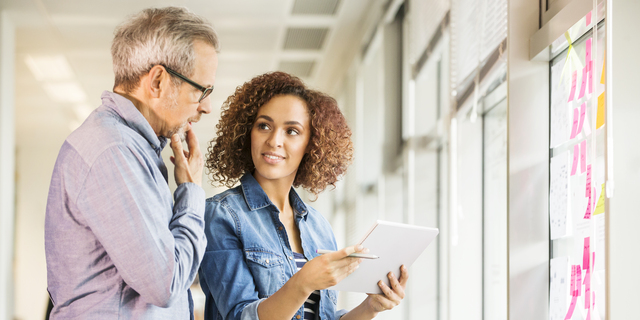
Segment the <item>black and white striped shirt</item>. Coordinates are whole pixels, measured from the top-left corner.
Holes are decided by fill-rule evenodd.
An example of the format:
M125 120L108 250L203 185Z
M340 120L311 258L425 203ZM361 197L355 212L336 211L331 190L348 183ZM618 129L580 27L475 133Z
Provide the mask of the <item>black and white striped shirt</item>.
M317 311L318 305L320 298L320 292L316 289L307 299L304 304L304 319L309 320L314 319ZM298 272L305 264L308 261L303 254L294 252L293 254L294 256L297 268Z

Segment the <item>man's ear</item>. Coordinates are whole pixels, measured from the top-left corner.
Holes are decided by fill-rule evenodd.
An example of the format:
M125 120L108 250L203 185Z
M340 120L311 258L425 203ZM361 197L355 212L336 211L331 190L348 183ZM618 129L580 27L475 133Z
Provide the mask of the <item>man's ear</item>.
M169 79L168 80L169 75L163 67L159 65L156 65L149 71L148 76L148 81L146 85L148 89L149 94L151 98L160 98L162 91L166 89L166 83Z

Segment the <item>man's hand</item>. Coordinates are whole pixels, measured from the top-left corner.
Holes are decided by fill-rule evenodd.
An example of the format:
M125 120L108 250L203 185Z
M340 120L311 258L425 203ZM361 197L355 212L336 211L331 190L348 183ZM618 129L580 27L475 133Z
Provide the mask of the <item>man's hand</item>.
M186 131L186 140L188 148L188 151L183 150L182 143L178 134L174 134L171 138L171 146L174 155L169 158L175 166L174 175L177 186L186 182L191 182L201 186L204 162L202 154L200 150L198 140L193 130Z

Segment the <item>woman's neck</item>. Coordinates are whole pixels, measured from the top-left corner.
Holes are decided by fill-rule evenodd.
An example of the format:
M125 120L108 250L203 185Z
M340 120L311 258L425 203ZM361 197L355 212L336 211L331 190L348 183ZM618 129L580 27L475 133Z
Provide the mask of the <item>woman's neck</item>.
M276 205L280 212L285 212L286 207L290 207L289 198L289 194L293 183L293 179L289 179L285 178L273 180L263 178L259 175L254 174L255 179L260 185L273 204Z

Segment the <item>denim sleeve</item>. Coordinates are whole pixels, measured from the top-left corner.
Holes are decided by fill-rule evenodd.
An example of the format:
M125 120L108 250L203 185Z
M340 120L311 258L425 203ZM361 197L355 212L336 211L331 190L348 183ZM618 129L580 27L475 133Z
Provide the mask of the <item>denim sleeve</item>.
M207 206L205 214L205 233L207 237L207 248L201 266L201 282L205 283L223 319L230 320L258 320L257 307L262 300L258 297L258 293L251 273L244 257L244 250L240 238L240 228L235 224L238 218L231 209L223 204L217 202L210 206Z
M203 189L192 183L181 184L175 192L176 204L172 207L169 189L163 189L164 178L155 176L149 168L145 156L125 146L113 146L102 153L92 165L76 201L78 207L87 223L102 245L126 284L138 293L143 301L161 307L169 307L177 297L187 295L187 290L195 278L206 244L203 218L205 197Z

